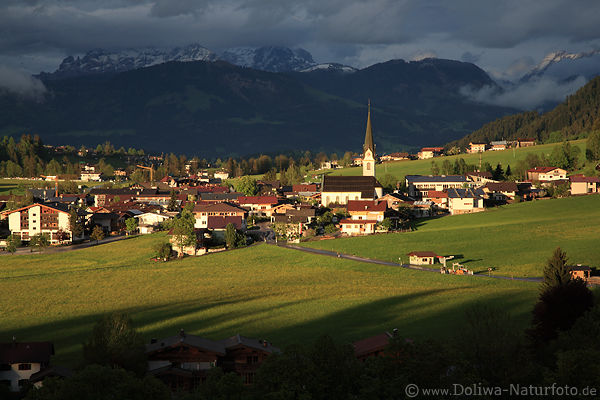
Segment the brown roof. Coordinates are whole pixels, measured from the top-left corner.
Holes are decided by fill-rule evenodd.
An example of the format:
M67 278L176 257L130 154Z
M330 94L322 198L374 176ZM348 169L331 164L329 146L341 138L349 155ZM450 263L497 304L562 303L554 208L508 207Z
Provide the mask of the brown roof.
M426 151L441 152L443 149L443 147L425 147L420 150L422 151Z
M221 202L222 203L202 204L196 204L193 210L194 213L203 212L229 212L244 213L248 211L239 207L234 206L227 203Z
M322 192L361 192L361 196L367 198L372 198L375 192L375 188L382 186L375 177L369 176L330 176L328 175L323 177L323 183Z
M154 343L146 345L146 354L151 354L170 347L176 347L180 345L185 345L200 349L209 351L224 356L226 353L225 347L222 343L203 338L198 336L186 334L182 331L177 335L159 340Z
M276 347L272 346L272 344L265 340L261 340L252 338L248 338L237 334L237 335L221 340L220 343L222 343L227 350L239 347L248 347L256 350L263 351L269 353L279 353L280 349Z
M292 186L292 191L295 192L316 192L317 190L317 185L315 184L298 184Z
M484 188L486 188L493 192L516 192L518 191L518 187L516 183L514 182L499 182L495 183L491 182L489 182L484 185Z
M295 216L310 217L314 217L316 214L316 210L313 208L302 208L298 209L287 209L285 215L288 216Z
M407 254L408 256L427 257L434 257L438 258L441 257L436 254L436 253L429 251L414 251Z
M578 182L585 183L600 183L600 178L596 177L586 177L582 175L574 175L569 178L571 182L575 182L578 183Z
M474 171L476 172L470 172L466 174L469 176L477 176L487 178L492 178L492 173L488 171L480 172Z
M277 204L278 200L276 196L240 196L237 201L241 204Z
M239 216L208 216L207 223L207 229L225 229L228 224L231 223L238 229L242 229L242 223L243 217Z
M571 271L591 271L591 269L589 266L581 265L578 265L574 266L567 266L567 268Z
M556 169L560 169L557 167L537 167L527 170L527 172L542 173L546 173L552 171Z
M363 356L371 353L385 349L389 344L390 339L392 336L390 333L387 332L360 340L353 343L354 350L357 357Z
M384 202L376 203L375 201L365 200L349 200L347 204L347 208L348 212L368 211L371 212L385 212L387 208L387 202L383 201Z
M430 198L447 198L448 196L448 194L446 192L442 191L428 191L428 195L423 197Z
M371 224L375 224L379 221L375 220L368 220L362 219L358 220L352 219L342 219L340 222L340 224L355 224L362 225Z
M11 342L9 343L0 343L0 363L6 364L23 363L48 363L50 360L50 356L54 355L54 348L52 342Z

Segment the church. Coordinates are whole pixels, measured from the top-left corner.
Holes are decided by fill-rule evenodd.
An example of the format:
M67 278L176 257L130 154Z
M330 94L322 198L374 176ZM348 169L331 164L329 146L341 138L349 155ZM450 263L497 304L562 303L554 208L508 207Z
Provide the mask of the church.
M369 101L368 110L367 123L363 148L362 176L324 176L321 195L321 205L325 207L329 207L329 205L346 205L349 200L375 200L383 195L383 190L382 185L376 180L375 163L375 147L374 143L371 122L370 103Z

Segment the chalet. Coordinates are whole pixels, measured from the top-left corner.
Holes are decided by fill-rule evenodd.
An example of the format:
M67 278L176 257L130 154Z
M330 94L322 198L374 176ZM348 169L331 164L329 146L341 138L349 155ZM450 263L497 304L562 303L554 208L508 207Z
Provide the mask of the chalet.
M468 178L472 181L477 184L484 184L488 182L498 182L492 178L492 173L487 171L483 171L485 172L470 172L466 174L467 178Z
M428 159L442 155L443 155L443 147L426 147L421 149L421 151L417 154L418 159Z
M197 204L192 211L196 219L195 228L224 229L229 223L233 223L237 229L246 229L246 218L248 214L248 211L242 208L226 203L216 203L207 205Z
M591 268L588 266L580 265L582 264L578 264L574 266L568 266L569 271L573 279L579 278L585 281L589 280L591 273Z
M374 176L324 176L321 194L321 203L325 208L331 204L344 205L351 200L375 200L383 195L383 187Z
M384 333L367 338L357 341L352 344L356 358L361 361L365 361L368 357L376 357L382 355L385 349L390 345L390 339L394 336L388 332L384 332Z
M395 152L397 153L393 153L381 156L380 159L382 162L387 161L396 161L407 160L410 158L409 153L403 152Z
M214 367L221 367L224 372L233 372L241 376L246 384L252 383L257 369L268 355L279 352L279 349L266 342L237 335L220 341L215 341L192 335L186 334L182 329L178 335L158 340L154 339L146 347L146 353L148 357L148 374L154 376L162 381L174 392L191 391L199 387L206 379L208 370Z
M99 182L102 181L101 173L93 172L82 172L80 175L80 180L88 182L91 181Z
M122 201L134 199L141 190L119 189L96 188L92 188L89 193L93 198L93 202L94 206L103 206L108 204L116 200L118 201Z
M352 220L374 220L377 222L383 221L387 207L387 202L384 201L380 202L369 200L349 200L347 204L347 210Z
M535 181L545 182L549 182L567 179L567 171L561 168L553 167L536 167L531 169L527 170L527 174L528 180Z
M338 161L336 160L333 160L329 161L325 161L321 162L320 169L334 169L338 168Z
M494 151L499 151L506 150L508 147L508 142L505 140L501 140L503 141L492 141L490 142L491 150Z
M229 178L229 172L225 171L216 171L214 174L214 178L216 178L220 179L225 180Z
M51 356L54 355L54 347L52 343L48 342L16 342L13 337L13 342L7 343L0 343L0 384L7 384L12 392L18 392L22 387L28 383L32 375L44 369L49 365Z
M452 216L453 215L478 212L484 211L483 197L486 195L481 189L463 189L451 188L447 189L448 197L448 208Z
M450 188L461 188L470 186L470 181L465 176L459 175L443 175L439 176L425 175L407 175L405 178L409 196L415 198L420 198L427 195L430 190L437 191L443 191Z
M537 140L529 138L524 138L526 139L517 139L516 142L516 147L528 147L535 146Z
M481 188L486 195L492 200L501 202L509 200L514 200L516 195L519 191L517 184L514 182L488 182Z
M147 212L137 215L139 234L147 234L152 233L163 223L168 220L172 218L172 216L168 214L158 211L150 211L152 212Z
M362 166L362 161L363 161L362 157L354 157L352 160L352 166Z
M262 216L271 216L273 207L278 204L278 200L276 196L241 196L237 198L240 206L245 208L249 210L251 214Z
M447 210L448 208L448 193L444 191L428 191L428 195L422 197L424 201L431 201L437 208Z
M398 210L401 205L403 204L407 205L410 201L411 200L405 197L405 196L398 193L389 193L384 195L378 199L380 202L383 201L387 202L387 206L389 209Z
M240 376L245 385L253 384L255 375L262 362L270 355L274 353L279 353L281 350L265 340L261 340L245 337L238 334L229 338L221 340L220 343L224 346L226 354L218 361L218 365L226 372L233 372Z
M439 256L434 252L428 251L414 251L407 254L409 257L409 263L413 265L431 265L435 264L439 260L445 257Z
M570 191L571 195L587 194L600 192L600 178L596 177L586 177L582 175L574 175L569 178L570 182Z
M14 210L4 212L3 214L8 218L9 228L12 234L19 236L24 241L29 241L32 236L40 234L47 234L51 244L56 244L68 242L79 239L83 239L83 236L77 237L73 237L70 227L70 211L67 206L59 203L45 204L36 203L31 205ZM77 211L79 218L83 217L88 213L81 211Z
M469 149L466 151L469 153L478 153L485 152L487 147L487 145L483 143L471 143L473 142L469 143Z
M298 184L292 186L292 192L300 196L309 197L319 192L317 185L318 184Z
M375 227L378 221L376 220L369 220L361 219L363 220L353 219L342 219L339 223L341 228L341 232L350 235L366 235L375 233Z

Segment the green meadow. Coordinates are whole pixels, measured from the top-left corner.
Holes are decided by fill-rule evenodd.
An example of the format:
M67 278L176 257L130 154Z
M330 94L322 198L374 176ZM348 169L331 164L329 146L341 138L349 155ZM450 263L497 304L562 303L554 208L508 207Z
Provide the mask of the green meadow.
M552 152L552 149L561 143L553 143L523 148L509 149L502 151L488 151L479 154L463 154L452 156L437 157L437 158L425 160L410 160L390 162L383 163L376 166L376 173L379 178L389 173L399 179L407 175L426 175L431 174L432 161L435 161L439 168L444 160L454 163L458 159L463 158L467 164L479 165L479 158L481 154L482 163L489 162L494 168L499 162L505 170L508 164L513 170L516 166L518 161L523 159L529 154L543 154L547 156ZM311 177L317 174L329 172L333 175L352 176L362 174L362 167L353 167L334 170L317 171L310 174ZM585 156L585 149L586 139L571 141L572 143L581 149L580 158L582 161Z
M600 241L600 195L585 196L543 200L513 204L489 209L481 213L417 220L416 231L310 242L302 245L396 262L401 258L404 263L408 261L407 253L414 251L433 251L440 255L455 255L457 260L476 272L487 272L488 267L494 268L493 274L507 276L538 277L542 275L544 264L558 245L567 252L571 262L600 267L598 248Z
M454 338L465 322L464 311L476 302L488 303L509 311L524 328L529 323L531 310L538 293L538 285L534 283L469 276L451 276L371 264L311 254L264 244L227 252L161 263L150 260L155 244L165 240L165 235L160 233L63 253L0 256L0 341L9 341L14 334L21 341L53 341L56 351L55 364L75 365L80 358L81 348L98 316L111 311L128 311L146 340L174 335L181 327L190 333L214 339L224 338L237 333L268 340L279 346L313 341L320 334L329 333L339 342L348 342L396 328L407 338Z

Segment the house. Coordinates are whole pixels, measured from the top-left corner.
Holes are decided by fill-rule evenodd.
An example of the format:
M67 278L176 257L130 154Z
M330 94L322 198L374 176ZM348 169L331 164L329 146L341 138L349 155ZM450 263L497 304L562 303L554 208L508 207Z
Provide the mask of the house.
M13 342L5 343L0 343L0 384L7 384L12 392L18 392L22 387L28 383L31 376L49 366L51 356L54 355L54 345L50 342L18 342L13 338Z
M421 200L412 202L412 206L410 211L414 218L423 218L432 216L434 204L436 204L432 201Z
M405 178L409 196L413 198L422 198L423 196L427 197L429 191L443 191L450 188L457 188L470 187L471 183L465 176L459 175L407 175Z
M485 152L487 147L487 145L483 143L471 143L473 142L469 143L469 149L466 151L469 153L478 153Z
M179 239L178 235L175 235L172 228L168 233L169 237L170 235L169 242L171 243L173 250L177 252L178 256L185 254L193 256L205 254L207 251L207 245L205 239L210 236L209 231L203 228L198 229L194 228L194 233L196 237L196 240L194 244L184 246L183 249L180 248L178 243Z
M506 150L508 147L508 142L505 140L501 140L503 141L492 141L490 142L491 150L494 151L499 151Z
M352 220L374 220L377 222L383 221L387 210L387 202L384 201L380 202L369 200L349 200L347 204L347 210Z
M168 214L157 211L150 211L152 212L147 212L137 215L139 234L147 234L151 233L163 223L168 220L172 218L172 216Z
M553 167L537 167L527 170L527 174L528 180L544 182L548 182L567 179L567 171L561 168Z
M572 278L574 279L578 278L583 280L586 281L590 278L591 272L591 268L588 266L580 265L582 264L578 264L574 266L567 266L567 269L568 268Z
M292 192L300 196L307 197L309 197L317 193L319 193L319 188L318 190L317 184L297 184L292 186Z
M409 204L410 200L405 196L398 193L389 193L384 195L378 199L380 202L383 201L387 202L387 206L389 209L398 210L399 207L404 204L407 205Z
M387 161L396 161L407 160L410 158L409 153L405 152L394 152L396 153L392 153L385 155L381 156L380 159L382 162Z
M529 138L524 138L526 139L517 139L516 142L516 147L528 147L535 146L537 140Z
M32 236L40 234L47 234L51 244L56 244L72 242L74 240L83 239L83 235L78 237L73 237L70 226L70 210L68 206L58 203L50 203L46 204L38 203L14 210L4 212L3 214L8 218L9 228L12 234L19 236L22 241L29 241ZM81 219L88 213L81 211L77 211L78 217Z
M238 198L243 194L236 192L222 193L206 192L197 193L202 201L219 202L238 202Z
M341 232L350 235L367 235L375 233L375 227L378 221L374 220L342 219L340 222Z
M225 229L228 223L233 223L237 229L245 230L246 226L246 218L248 214L247 210L227 203L204 204L197 204L192 211L196 220L194 227L196 228L219 229Z
M407 254L409 257L409 263L412 265L432 265L436 263L439 259L444 259L444 257L440 256L433 252L429 251L414 251Z
M269 355L280 352L279 348L273 346L268 341L245 337L238 334L229 338L219 341L225 348L225 356L218 360L218 365L226 372L233 372L240 376L245 385L253 384L256 372L261 364Z
M103 175L101 173L91 172L82 172L80 175L80 180L83 181L88 181L86 182L93 181L98 182L102 181L101 175Z
M467 178L468 178L473 182L477 184L484 184L488 182L498 182L492 178L492 173L487 171L483 171L485 172L470 172L466 174Z
M571 195L587 194L600 192L600 178L596 177L586 177L582 175L574 175L569 178L571 186L570 191Z
M437 208L447 210L448 208L448 193L444 191L428 191L427 195L422 197L424 201L431 201Z
M162 381L174 392L191 391L199 387L206 379L208 370L218 366L225 372L233 372L241 376L246 384L252 383L257 370L266 357L271 354L281 351L268 342L249 338L238 335L219 341L215 341L198 336L186 334L183 329L177 335L158 340L152 339L150 344L146 345L146 352L148 359L148 374L154 376Z
M320 169L335 169L338 167L338 163L337 160L333 160L329 161L325 161L321 162Z
M443 154L443 147L425 147L421 149L421 151L417 154L418 159L429 159Z
M324 176L321 194L321 205L327 207L332 204L341 205L347 204L349 200L375 200L383 195L383 187L374 176Z
M225 180L229 178L229 173L226 171L216 171L214 174L214 178L221 179L221 180Z
M390 339L394 336L388 332L383 333L367 338L357 341L352 344L356 358L361 361L365 361L368 357L376 357L382 355L385 349L390 345Z
M451 215L479 212L484 211L483 197L486 195L481 189L464 189L451 188L447 189L448 197L448 208Z
M114 171L114 175L117 177L127 177L127 172L125 170L121 169L115 169Z
M262 216L271 216L273 207L278 204L278 200L276 196L241 196L237 198L240 206L245 208L249 210L251 214Z
M514 200L516 195L519 191L517 184L514 182L488 182L481 188L485 194L487 194L490 199L496 201L504 202L510 200Z

